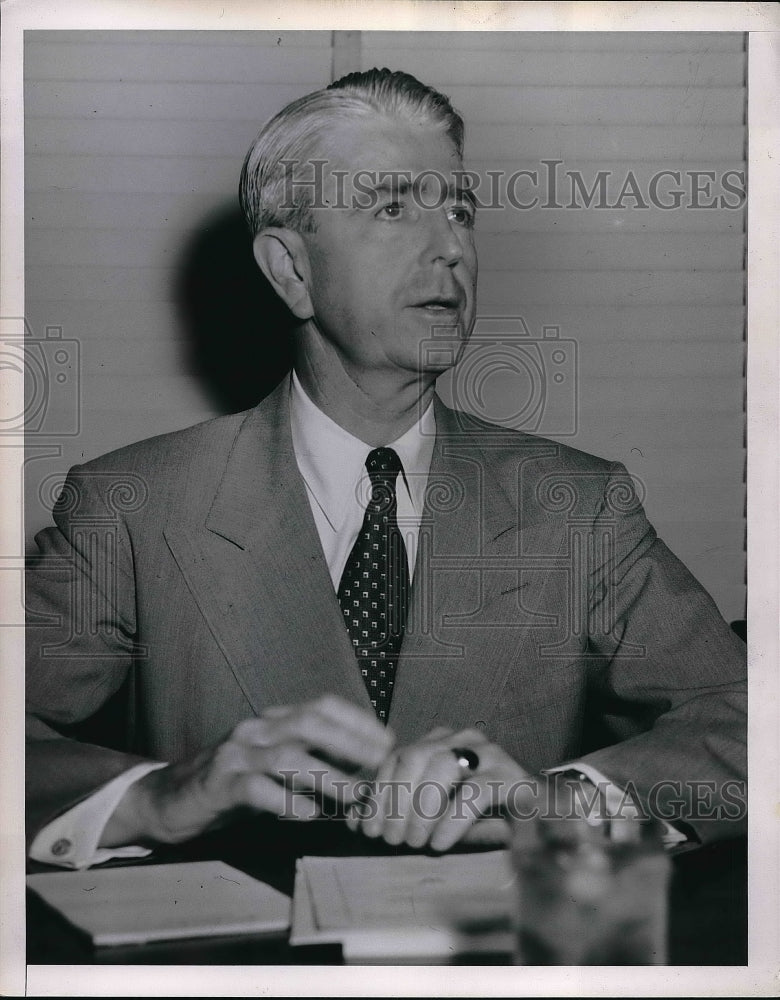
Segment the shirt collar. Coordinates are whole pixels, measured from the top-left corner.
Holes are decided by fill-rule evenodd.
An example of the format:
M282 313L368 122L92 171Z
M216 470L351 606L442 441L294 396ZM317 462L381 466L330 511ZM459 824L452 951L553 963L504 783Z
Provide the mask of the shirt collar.
M338 531L348 508L354 501L358 484L366 477L365 462L372 447L342 428L315 405L306 393L293 369L291 380L290 412L293 446L297 464L307 486L333 529ZM419 420L400 437L387 445L395 450L403 464L404 484L416 514L422 517L428 476L433 452L436 424L432 403Z

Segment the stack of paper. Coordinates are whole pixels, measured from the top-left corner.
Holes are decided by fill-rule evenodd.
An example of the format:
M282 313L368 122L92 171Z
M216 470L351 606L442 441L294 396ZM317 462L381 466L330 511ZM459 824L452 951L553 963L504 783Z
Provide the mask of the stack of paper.
M76 926L88 934L96 945L123 945L158 940L245 933L283 932L290 924L290 899L280 892L221 862L202 862L101 869L79 872L40 873L28 876L27 885Z
M297 862L291 943L295 945L341 941L346 961L384 962L438 960L466 951L511 951L511 917L515 902L514 876L506 850L439 857L418 856L333 858L306 857Z

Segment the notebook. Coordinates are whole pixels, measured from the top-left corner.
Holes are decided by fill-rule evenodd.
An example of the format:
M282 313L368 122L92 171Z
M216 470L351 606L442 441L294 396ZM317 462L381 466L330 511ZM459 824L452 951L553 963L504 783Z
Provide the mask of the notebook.
M138 944L152 941L235 934L283 932L289 927L291 902L284 894L221 861L200 862L96 869L79 872L47 872L27 876L27 885L71 923L89 935L96 946Z

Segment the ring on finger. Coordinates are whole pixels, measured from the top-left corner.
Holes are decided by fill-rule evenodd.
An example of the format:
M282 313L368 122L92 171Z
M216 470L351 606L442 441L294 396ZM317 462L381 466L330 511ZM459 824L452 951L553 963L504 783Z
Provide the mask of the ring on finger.
M451 748L451 752L455 758L460 769L460 780L464 779L469 775L474 773L478 768L480 764L480 759L478 754L472 748L464 747Z

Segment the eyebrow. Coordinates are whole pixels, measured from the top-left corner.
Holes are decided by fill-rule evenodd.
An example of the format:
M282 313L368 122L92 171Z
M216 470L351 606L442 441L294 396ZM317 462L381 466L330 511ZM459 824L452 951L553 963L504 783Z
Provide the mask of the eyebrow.
M407 194L414 185L409 183L408 175L399 175L395 181L385 181L371 186L370 190L378 194L383 194L391 196ZM447 194L458 200L465 201L476 211L478 202L475 195L469 186L461 184L447 184Z

